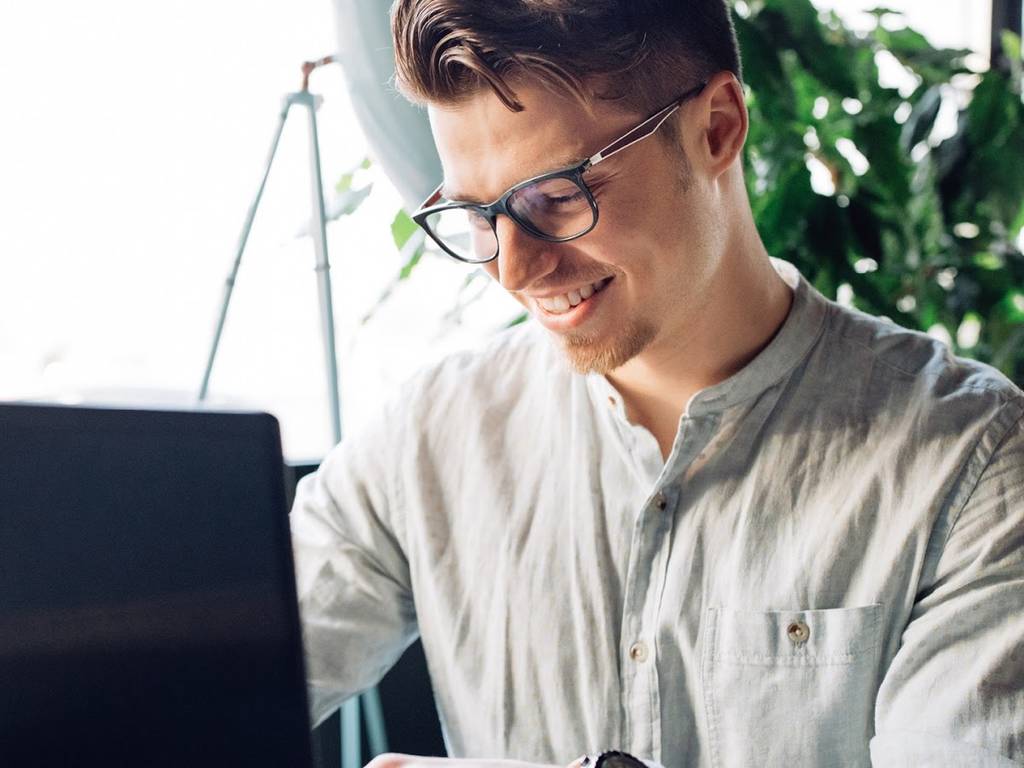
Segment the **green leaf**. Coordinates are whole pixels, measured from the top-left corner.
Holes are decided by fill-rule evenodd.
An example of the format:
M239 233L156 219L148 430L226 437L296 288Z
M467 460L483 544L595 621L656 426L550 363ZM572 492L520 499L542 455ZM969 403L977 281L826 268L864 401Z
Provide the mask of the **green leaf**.
M899 141L901 129L889 115L860 115L861 120L855 125L854 136L855 144L867 158L871 168L862 180L862 184L869 185L882 197L901 208L910 202L910 182L913 169L910 160L900 146Z
M868 195L858 195L852 199L847 209L850 223L856 241L862 254L873 259L881 265L885 263L886 257L881 236L881 224L872 207L867 201Z
M1005 297L1003 302L1006 315L1012 322L1024 323L1024 291L1019 290L1015 290L1008 293Z
M758 199L754 201L756 218L761 234L770 253L777 255L795 246L801 240L806 222L805 214L814 202L815 195L810 187L809 174L805 166L794 164L787 167L784 175Z
M1013 219L1009 229L1011 236L1015 238L1019 232L1024 231L1024 199L1017 214Z
M400 210L394 218L391 224L391 231L394 242L397 248L402 249L413 233L417 231L418 226L404 210Z
M370 194L372 190L372 183L357 189L346 189L342 191L331 201L327 215L327 220L333 221L355 212Z
M967 109L968 125L968 136L977 143L991 139L999 133L1005 124L1004 119L1006 115L1006 102L1005 93L1007 84L1004 76L992 70L985 74L973 93L971 101Z
M1016 34L1010 30L1002 30L1001 35L1001 41L1004 53L1009 59L1013 60L1020 61L1022 57L1022 53L1021 38Z
M980 268L991 271L1002 270L1005 266L1005 261L997 255L991 252L974 253L973 259L973 263Z
M351 188L352 182L354 177L353 173L349 172L342 175L339 179L335 186L335 191L339 193L343 193Z
M909 117L902 127L900 135L900 145L904 151L908 152L921 141L925 139L931 132L942 103L941 86L936 85L927 88L915 104Z
M400 270L398 280L405 280L409 278L415 268L419 263L425 250L421 247L415 250L410 258Z
M735 29L743 57L744 79L754 92L754 99L769 119L792 119L794 113L791 87L785 77L778 53L778 48L765 34L762 28L748 20L734 14ZM762 103L759 99L758 94L769 96Z
M909 28L894 30L882 30L881 33L890 51L898 57L912 57L916 54L934 51L935 49L924 35Z
M1022 51L1021 38L1010 30L1003 30L1001 33L1001 42L1004 56L1009 63L1011 76L1013 85L1013 89L1016 93L1020 93L1022 88L1022 67L1024 67L1024 62L1022 62Z
M851 75L848 64L849 53L839 46L831 44L825 35L826 31L819 20L818 12L809 0L765 0L766 10L761 15L769 26L769 39L777 46L784 46L795 54L804 68L824 85L844 97L856 97L859 89ZM856 45L852 37L847 39L851 45ZM768 11L769 5L774 13Z
M873 15L877 18L881 18L888 15L902 17L903 15L902 11L898 11L890 8L882 7L877 7L864 12L868 14Z
M504 326L506 329L514 327L523 323L529 318L529 312L523 312L515 317Z
M357 171L368 169L371 165L369 158L364 158L361 162L343 174L335 185L335 192L342 193L352 188L353 181Z

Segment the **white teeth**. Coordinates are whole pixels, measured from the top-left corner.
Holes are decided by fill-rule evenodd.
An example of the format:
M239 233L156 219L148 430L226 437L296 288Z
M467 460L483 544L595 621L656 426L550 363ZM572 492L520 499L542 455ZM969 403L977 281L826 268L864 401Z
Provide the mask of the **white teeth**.
M549 298L536 298L537 302L542 308L551 313L560 314L568 311L604 288L612 278L608 277L593 284L587 285L563 295Z

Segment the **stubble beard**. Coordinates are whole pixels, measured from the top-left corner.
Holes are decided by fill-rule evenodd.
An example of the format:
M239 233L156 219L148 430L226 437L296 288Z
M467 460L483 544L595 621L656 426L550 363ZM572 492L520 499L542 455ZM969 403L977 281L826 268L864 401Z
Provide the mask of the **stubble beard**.
M615 370L641 353L655 339L656 329L652 323L638 318L634 318L607 336L583 333L570 333L560 336L560 345L571 368L576 372L582 375L593 373L605 375Z

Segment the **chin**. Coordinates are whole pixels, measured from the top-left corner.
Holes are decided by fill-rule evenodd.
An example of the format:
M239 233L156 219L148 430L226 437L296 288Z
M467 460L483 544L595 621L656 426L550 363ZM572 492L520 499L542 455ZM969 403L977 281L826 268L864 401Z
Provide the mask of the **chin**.
M605 375L615 370L637 356L649 345L656 335L656 329L652 324L634 319L611 334L605 335L574 333L559 336L560 345L571 368L578 373L584 375L592 373Z

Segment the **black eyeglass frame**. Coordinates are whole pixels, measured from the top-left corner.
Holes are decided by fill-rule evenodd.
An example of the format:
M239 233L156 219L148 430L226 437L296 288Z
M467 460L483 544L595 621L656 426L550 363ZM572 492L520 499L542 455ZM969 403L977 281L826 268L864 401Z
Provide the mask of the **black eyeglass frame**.
M489 204L450 202L438 205L443 184L438 186L411 217L430 236L432 240L450 256L461 262L477 265L487 263L497 258L500 251L500 243L497 236L496 219L499 214L504 214L518 226L532 236L545 241L558 243L572 241L585 235L596 227L599 215L597 203L582 174L609 157L654 134L668 118L688 100L700 94L707 85L706 81L691 89L579 164L547 172L515 184L497 199ZM520 218L506 204L516 192L523 188L542 181L560 178L572 180L586 195L594 217L590 226L578 233L562 237L548 236ZM479 213L490 225L495 237L495 252L491 257L481 260L468 259L452 251L426 223L429 216L447 210L468 209Z

